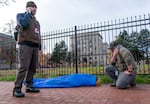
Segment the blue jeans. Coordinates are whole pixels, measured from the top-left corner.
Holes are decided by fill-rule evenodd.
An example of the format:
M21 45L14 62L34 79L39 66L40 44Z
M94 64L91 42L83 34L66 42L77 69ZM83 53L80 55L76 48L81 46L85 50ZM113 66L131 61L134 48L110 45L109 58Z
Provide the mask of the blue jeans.
M131 75L126 74L123 72L119 71L116 67L112 65L108 65L108 67L107 65L105 69L106 71L106 72L111 79L116 82L116 87L121 89L128 88L128 86L133 86L135 84L136 70L135 68L132 73L131 74ZM117 72L118 74L119 75L116 74Z

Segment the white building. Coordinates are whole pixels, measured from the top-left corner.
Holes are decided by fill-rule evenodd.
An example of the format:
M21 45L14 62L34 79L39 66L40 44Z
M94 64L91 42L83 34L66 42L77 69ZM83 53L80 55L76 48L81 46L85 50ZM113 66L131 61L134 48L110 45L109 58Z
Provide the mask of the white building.
M98 66L106 64L107 63L103 63L106 62L104 51L105 51L106 53L107 49L106 47L104 50L102 40L103 40L102 35L101 37L100 33L96 32L86 32L88 33L77 34L77 44L75 44L75 36L71 37L71 50L73 54L73 56L75 56L76 50L75 50L76 48L74 47L78 47L77 48L78 64L81 65L84 63L85 63L89 66Z

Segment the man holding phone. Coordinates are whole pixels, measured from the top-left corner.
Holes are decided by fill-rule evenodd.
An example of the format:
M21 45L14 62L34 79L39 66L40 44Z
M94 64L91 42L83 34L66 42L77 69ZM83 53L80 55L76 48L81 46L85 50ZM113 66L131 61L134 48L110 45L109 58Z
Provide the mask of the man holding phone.
M21 91L22 87L22 85L24 78L26 82L26 93L36 93L40 90L33 88L33 77L36 72L37 63L38 57L38 53L41 49L41 42L40 29L40 25L38 21L36 20L35 16L37 8L36 4L32 1L28 1L26 5L26 12L24 13L18 13L17 15L17 19L18 31L17 42L19 46L19 51L18 55L19 61L19 67L17 71L17 74L16 79L14 85L13 92L13 96L18 97L23 97L26 95Z

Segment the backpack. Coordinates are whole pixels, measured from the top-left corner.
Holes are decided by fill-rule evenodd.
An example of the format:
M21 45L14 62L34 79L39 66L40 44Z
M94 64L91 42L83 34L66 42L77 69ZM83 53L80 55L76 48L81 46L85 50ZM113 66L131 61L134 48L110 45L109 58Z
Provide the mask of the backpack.
M17 42L18 33L19 29L19 25L16 25L15 29L14 30L14 37Z
M19 30L20 32L22 28L23 29L20 25L17 24L14 30L14 37L16 41L17 41Z

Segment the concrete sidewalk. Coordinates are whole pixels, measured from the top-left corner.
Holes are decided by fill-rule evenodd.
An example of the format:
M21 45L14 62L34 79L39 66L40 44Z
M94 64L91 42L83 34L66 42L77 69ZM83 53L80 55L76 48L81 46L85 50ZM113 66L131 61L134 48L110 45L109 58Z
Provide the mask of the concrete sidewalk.
M104 84L99 87L85 87L67 88L56 88L42 89L41 88L40 93L34 94L25 93L26 95L26 97L22 98L17 98L12 96L12 94L13 82L0 82L0 104L150 104L150 84L144 85L137 85L137 87L128 89L122 90L117 89ZM25 90L25 88L23 88L23 93Z

